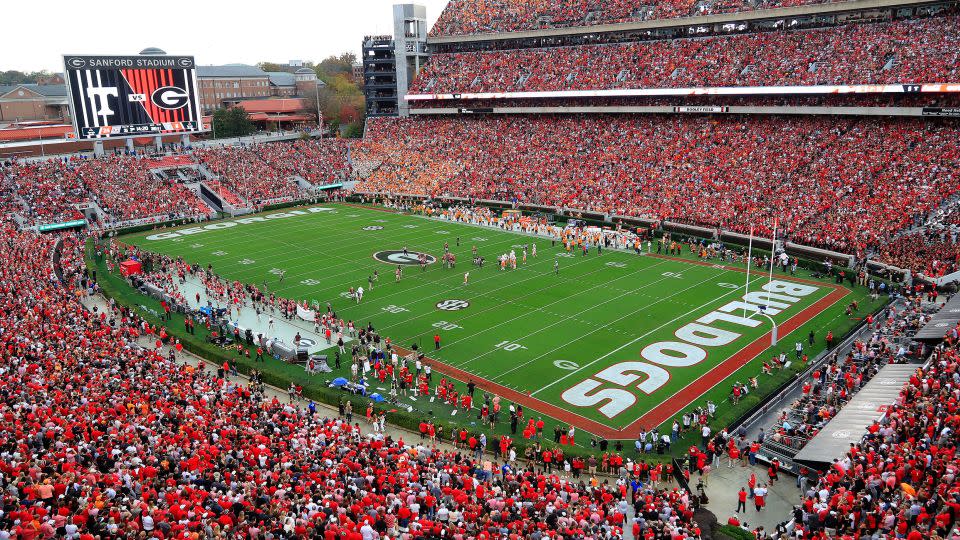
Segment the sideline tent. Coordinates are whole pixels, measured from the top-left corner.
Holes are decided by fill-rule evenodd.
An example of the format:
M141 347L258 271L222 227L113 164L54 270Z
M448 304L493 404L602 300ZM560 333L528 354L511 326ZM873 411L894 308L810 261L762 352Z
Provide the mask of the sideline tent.
M120 271L123 276L128 277L134 275L140 274L142 271L142 266L140 262L131 259L120 263Z

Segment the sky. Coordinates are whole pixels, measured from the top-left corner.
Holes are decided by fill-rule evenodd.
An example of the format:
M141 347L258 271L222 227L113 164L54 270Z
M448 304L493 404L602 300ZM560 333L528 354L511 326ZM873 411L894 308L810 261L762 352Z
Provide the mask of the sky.
M158 47L169 54L194 56L199 65L238 63L254 64L260 61L284 63L294 59L317 62L329 56L351 51L359 56L364 35L392 34L392 6L397 0L282 0L278 1L222 0L166 0L145 3L114 0L95 0L84 2L73 0L46 0L42 2L3 2L3 29L0 33L0 71L8 70L61 72L63 68L61 54L95 54L118 55L136 54L146 47ZM416 0L427 8L428 28L435 22L448 0ZM151 17L156 23L139 22ZM159 12L148 13L153 6Z

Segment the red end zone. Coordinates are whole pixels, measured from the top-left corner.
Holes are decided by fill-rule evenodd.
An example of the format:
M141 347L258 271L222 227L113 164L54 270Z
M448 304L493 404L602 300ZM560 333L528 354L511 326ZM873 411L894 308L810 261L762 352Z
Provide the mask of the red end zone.
M607 439L634 439L642 428L653 428L677 414L708 391L754 359L768 348L771 332L768 331L694 381L664 400L658 405L627 426L615 429L566 409L531 396L527 393L512 389L469 372L433 359L427 359L437 370L463 382L474 381L479 388L486 390L562 422ZM849 294L849 290L840 285L786 276L777 276L777 279L833 289L828 294L779 325L778 332L781 337L785 337ZM650 256L704 266L718 266L712 263L658 255ZM724 269L746 273L746 269L725 267ZM398 347L398 353L407 354L412 352Z

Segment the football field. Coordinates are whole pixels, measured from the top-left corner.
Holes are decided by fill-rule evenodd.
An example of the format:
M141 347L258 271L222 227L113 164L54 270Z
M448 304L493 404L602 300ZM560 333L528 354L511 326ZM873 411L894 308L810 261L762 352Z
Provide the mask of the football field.
M207 266L225 278L266 287L277 295L325 306L329 301L339 316L360 326L371 322L379 333L405 349L418 342L438 372L498 394L537 413L611 439L634 438L640 427L656 427L710 398L723 407L732 382L760 374L759 363L782 350L793 360L797 340L811 357L822 348L822 335L841 320L851 290L831 282L775 273L771 283L766 272L753 272L747 294L744 265L695 260L686 252L679 258L592 249L587 256L566 252L546 238L344 204L330 204L122 237L122 241ZM539 252L513 270L500 271L496 256L534 244ZM440 261L446 243L457 258L456 269L445 269ZM487 261L482 269L471 265L473 246ZM776 323L781 343L769 351L772 322ZM415 253L424 253L434 262L421 272ZM359 304L347 294L350 287L367 290ZM820 338L813 347L806 342L810 330ZM379 279L369 291L368 280L379 270ZM404 269L399 283L393 275L399 263ZM433 340L439 333L442 347L435 351Z

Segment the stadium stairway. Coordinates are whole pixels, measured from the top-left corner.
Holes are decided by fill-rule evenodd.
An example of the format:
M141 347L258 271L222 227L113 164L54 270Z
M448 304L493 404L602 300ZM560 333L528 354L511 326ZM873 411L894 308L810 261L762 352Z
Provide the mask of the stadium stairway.
M219 212L225 211L221 200L216 196L214 191L209 189L203 189L202 182L191 182L189 183L184 183L185 187L197 195L198 198L214 211Z

